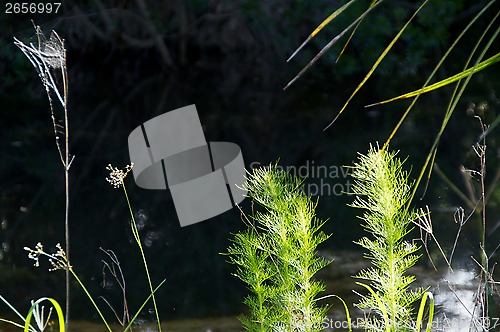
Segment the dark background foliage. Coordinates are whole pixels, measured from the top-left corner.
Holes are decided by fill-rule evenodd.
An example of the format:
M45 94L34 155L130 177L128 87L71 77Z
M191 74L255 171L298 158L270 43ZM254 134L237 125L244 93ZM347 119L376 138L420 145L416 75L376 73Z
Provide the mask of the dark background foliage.
M139 254L130 231L125 197L105 181L107 163L120 167L129 163L127 138L132 129L152 117L188 104L196 104L207 141L235 141L242 149L246 165L256 162L264 164L280 159L280 164L298 166L314 161L316 165L339 166L352 164L357 152L366 152L370 142L384 141L409 103L401 102L366 110L362 106L418 88L452 41L486 1L430 1L340 119L328 131L324 130L375 60L421 2L401 1L384 3L363 22L340 61L335 63L345 38L284 93L281 89L322 47L365 9L369 1L361 1L327 27L290 64L285 62L290 54L324 18L346 1L167 1L95 1L64 1L58 14L29 15L0 14L0 191L0 292L14 303L25 307L30 300L47 294L63 300L63 274L33 268L22 248L41 241L48 247L63 241L64 175L56 152L46 94L31 64L13 44L13 37L35 41L31 19L48 34L54 28L65 40L68 52L71 152L76 157L71 169L71 247L73 267L94 293L119 304L119 290L111 281L102 289L102 254L98 248L114 249L124 268L131 305L139 305L148 292ZM237 209L196 225L180 228L169 192L140 190L129 177L126 182L137 215L155 282L167 278L167 284L159 291L160 307L167 318L235 314L241 311L240 303L245 293L241 283L229 274L234 270L219 253L226 251L229 236L243 227ZM499 110L497 66L475 75L443 138L437 160L443 170L459 187L464 188L460 166L478 168L471 147L480 133L478 122L466 111L479 112L487 124L495 120ZM443 118L450 88L423 97L393 143L417 175ZM318 216L329 219L324 231L334 233L323 250L355 249L352 241L359 238L362 231L353 211L345 207L352 198L343 195L319 197ZM442 220L437 216L439 232L453 234L453 209L463 204L442 180L434 176L424 200L416 203L442 213ZM488 20L480 21L438 73L439 80L460 71ZM490 200L488 243L499 244L499 230L500 191L496 190ZM495 130L488 138L488 169L495 174L500 156L498 134ZM72 315L88 317L94 313L75 286ZM477 250L477 227L471 223L464 237L464 257ZM326 179L344 184L348 178ZM249 212L249 201L242 208Z

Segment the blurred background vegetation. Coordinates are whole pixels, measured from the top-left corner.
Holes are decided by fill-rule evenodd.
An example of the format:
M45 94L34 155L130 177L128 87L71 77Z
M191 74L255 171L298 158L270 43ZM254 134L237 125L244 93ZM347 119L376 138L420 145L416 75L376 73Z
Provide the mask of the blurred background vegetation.
M122 192L114 189L105 181L107 164L121 166L129 163L127 138L132 129L154 116L192 103L197 106L207 141L231 141L241 146L246 164L276 162L297 167L310 163L339 167L352 164L357 152L366 152L370 142L384 142L408 104L408 100L366 110L362 106L419 88L452 41L487 1L430 1L342 116L328 131L324 130L388 43L420 4L419 0L387 2L372 12L363 22L340 61L335 63L345 39L332 48L309 72L283 93L282 88L324 45L367 8L370 1L361 1L329 25L289 64L285 60L322 20L346 1L247 1L156 1L150 0L72 1L63 1L59 14L0 14L0 249L0 293L23 309L31 300L47 294L63 300L63 273L48 273L44 267L35 271L22 248L41 242L48 246L64 241L64 176L54 143L47 98L34 69L13 43L13 38L36 42L31 19L48 34L53 28L65 39L68 51L70 128L71 152L76 156L71 169L71 199L70 222L73 267L96 295L103 295L118 306L121 294L113 282L103 283L100 247L113 250L120 259L125 273L131 306L141 304L148 291L145 276L139 273L141 260L128 225L127 208ZM204 222L180 229L169 192L140 190L128 177L127 186L149 258L153 280L168 279L158 293L159 309L167 319L241 313L244 286L230 274L234 269L220 253L227 249L229 235L243 228L237 209ZM500 82L497 65L474 76L442 139L436 162L449 179L465 192L467 184L461 166L477 170L479 162L471 148L481 133L479 123L472 115L480 115L486 125L498 121ZM440 126L452 89L447 88L423 96L391 145L406 157L416 176ZM323 251L356 250L352 242L360 238L361 228L354 212L345 205L353 200L346 195L319 196L318 217L330 219L324 230L334 234L322 247ZM451 248L456 228L452 218L457 206L466 206L439 176L433 175L426 196L415 204L431 206L438 239L442 234L444 247ZM477 23L441 69L436 81L460 72L476 40L490 20L486 18ZM500 242L500 192L495 188L488 204L487 242L493 250ZM487 164L490 183L500 166L500 138L497 127L488 137ZM467 223L460 245L462 259L478 251L479 238L476 222ZM81 291L73 291L73 316L92 317L93 312ZM344 185L348 179L342 177L323 180ZM490 19L500 9L497 3L489 13ZM242 208L249 212L249 202L245 201ZM498 52L498 45L489 54Z

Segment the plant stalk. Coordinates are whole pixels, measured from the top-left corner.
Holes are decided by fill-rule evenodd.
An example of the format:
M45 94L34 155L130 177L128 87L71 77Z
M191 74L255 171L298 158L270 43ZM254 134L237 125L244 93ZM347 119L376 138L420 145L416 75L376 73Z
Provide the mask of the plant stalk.
M126 188L122 179L122 188L123 188L129 210L132 220L132 229L134 237L138 245L140 251L148 282L155 312L158 326L158 331L160 332L162 331L161 326L161 322L160 320L155 297L154 293L155 291L153 288L146 258L139 235L138 230L135 219L130 202Z

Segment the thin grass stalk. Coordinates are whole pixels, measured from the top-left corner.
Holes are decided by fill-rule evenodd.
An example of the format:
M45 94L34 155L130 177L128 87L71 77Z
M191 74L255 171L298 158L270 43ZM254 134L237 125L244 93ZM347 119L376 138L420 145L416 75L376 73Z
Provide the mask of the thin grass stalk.
M141 255L147 278L151 296L155 312L159 332L162 331L161 327L161 323L158 311L155 297L150 274L147 262L140 237L139 235L137 226L128 195L125 185L122 179L122 185L131 217L132 221L132 229L134 237L138 245Z
M155 292L165 283L166 279L164 279L149 295L142 304L139 308L136 313L132 318L128 324L123 332L128 332L126 331L131 330L131 327L135 320L138 316L144 307L151 297L153 297Z
M476 153L480 159L480 175L481 197L481 215L480 219L481 239L481 258L482 270L481 275L484 273L485 288L484 293L484 312L483 316L489 317L489 299L490 295L488 279L489 267L489 263L487 255L485 251L486 245L486 211L485 188L485 182L484 184L486 169L486 136L483 135L483 140L482 144L477 143L474 149ZM482 122L480 118L479 119L483 132L485 131L485 127Z
M2 301L24 322L26 321L26 318L20 314L18 310L13 306L1 295L0 296L0 300ZM0 317L0 322L4 322L15 326L21 328L21 329L24 328L24 325L19 324L13 321L1 318ZM30 327L32 332L36 332L36 331L32 326Z
M74 271L72 267L69 267L68 270L73 276L77 281L84 292L89 299L99 315L106 327L109 332L113 332L112 331L108 323L99 308L91 295L83 283Z
M24 328L24 325L22 325L13 321L8 320L6 319L0 318L0 322L2 322L7 323L22 329Z
M454 75L420 89L400 95L396 97L375 103L364 106L369 107L377 105L381 105L389 103L398 100L410 98L419 95L433 91L465 78L473 74L485 69L494 64L500 61L500 52L481 62L475 66L471 68L466 69Z
M348 46L350 42L354 36L362 22L363 22L364 18L358 22L356 26L353 30L349 37L338 56L335 62L336 63L338 62L344 53ZM377 4L380 1L384 1L382 0L372 0L372 1L369 7L370 8Z
M335 11L322 22L320 24L307 38L292 54L287 60L288 63L307 43L313 38L327 25L334 19L338 16L354 2L357 0L351 0Z
M0 296L0 300L2 300L15 314L23 320L23 323L26 319L19 313L19 311L14 308L1 294Z
M69 263L70 257L70 245L69 222L69 207L70 203L69 184L69 171L71 164L69 150L69 124L67 103L68 95L68 79L66 66L65 64L64 70L61 70L64 84L63 88L64 90L64 101L65 135L65 163L64 161L65 169L65 236L66 256ZM70 275L67 269L65 274L66 280L66 301L65 305L66 309L65 316L65 321L67 325L69 323L70 307ZM66 64L66 49L63 47L64 63Z

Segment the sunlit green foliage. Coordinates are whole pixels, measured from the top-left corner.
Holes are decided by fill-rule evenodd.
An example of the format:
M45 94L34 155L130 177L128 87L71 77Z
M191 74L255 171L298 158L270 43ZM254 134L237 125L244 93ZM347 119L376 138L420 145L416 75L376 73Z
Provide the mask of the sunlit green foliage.
M247 230L235 235L232 246L228 249L230 256L230 262L238 266L236 276L246 283L251 293L245 300L245 304L250 308L250 315L240 318L247 331L320 331L322 322L326 316L327 307L318 306L315 299L318 293L324 290L324 286L321 282L313 280L315 273L328 264L326 260L316 256L316 247L329 237L319 230L324 223L315 217L315 203L298 189L301 183L297 178L292 177L272 166L255 169L246 182L250 196L264 211L254 211Z
M411 330L411 325L413 321L413 303L422 296L422 289L414 291L409 289L410 284L415 281L415 277L407 274L408 269L414 265L420 256L416 254L419 247L403 239L411 230L410 223L419 216L414 212L408 211L407 207L411 194L411 187L408 183L408 173L402 169L403 163L392 152L371 148L367 155L360 155L359 160L354 166L353 176L356 180L352 190L356 196L352 206L366 210L361 217L364 222L364 227L371 237L364 237L356 243L367 250L365 257L371 261L373 266L362 271L355 277L371 282L371 286L375 291L377 296L370 294L366 296L356 305L360 308L371 310L379 316L386 311L390 331L402 331ZM387 330L386 321L374 316L366 321L366 327L371 331Z

